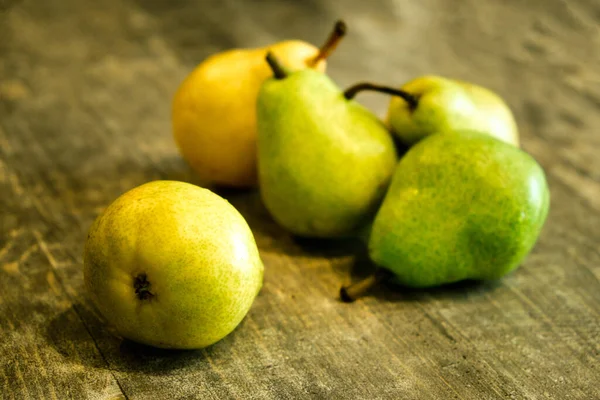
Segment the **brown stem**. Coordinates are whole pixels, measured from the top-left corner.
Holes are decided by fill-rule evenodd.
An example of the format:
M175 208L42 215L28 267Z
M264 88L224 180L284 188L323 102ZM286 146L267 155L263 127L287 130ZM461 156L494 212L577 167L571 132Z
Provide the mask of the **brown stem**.
M392 273L385 269L379 268L372 274L360 281L352 284L348 286L342 286L340 290L340 297L342 301L349 303L354 301L358 298L363 296L368 290L376 285L382 281L392 276Z
M288 75L282 67L280 63L277 59L272 52L269 51L266 56L266 60L273 72L275 78L278 79L284 79Z
M330 35L326 41L321 47L316 57L309 62L310 66L314 66L319 62L329 57L329 56L335 49L338 45L341 40L346 34L347 30L347 26L344 21L338 20L335 25Z
M408 104L411 110L417 109L418 103L418 97L407 92L403 90L375 84L366 82L362 82L354 85L344 91L344 97L349 100L354 98L359 92L367 90L380 92L400 97L405 100Z

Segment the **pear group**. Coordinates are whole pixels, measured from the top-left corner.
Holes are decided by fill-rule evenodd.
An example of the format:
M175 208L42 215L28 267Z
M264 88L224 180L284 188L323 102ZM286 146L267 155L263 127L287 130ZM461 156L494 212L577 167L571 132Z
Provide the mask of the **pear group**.
M438 286L467 279L490 280L501 278L521 265L538 240L548 214L550 195L544 171L532 156L522 149L517 121L508 104L499 94L477 83L433 74L420 75L396 87L361 81L343 91L325 70L325 61L346 31L346 25L340 20L321 49L302 41L285 41L254 49L240 49L218 54L204 61L179 88L173 103L173 122L175 139L185 159L207 180L223 186L257 187L261 200L273 220L292 236L323 239L359 237L367 244L369 257L378 269L377 278L370 278L371 285L383 276L406 286L422 288ZM391 96L384 119L354 99L358 93L368 90ZM354 289L344 288L348 299L358 292Z
M520 267L539 239L549 211L550 193L543 168L521 148L517 123L506 101L489 89L471 82L427 74L395 87L361 81L343 90L326 71L326 61L346 33L346 24L338 20L321 48L300 40L284 40L265 47L232 49L210 56L190 72L177 89L171 103L173 138L182 157L207 186L222 186L258 190L262 203L274 222L290 235L321 240L360 237L376 270L372 276L340 290L341 300L352 301L382 278L414 288L429 288L464 280L496 280ZM99 215L89 229L84 252L84 285L99 314L123 337L152 346L173 349L200 349L218 342L235 330L250 310L263 285L264 265L250 225L232 204L209 189L189 183L165 180L145 183L121 195ZM354 99L362 91L373 91L391 96L385 120Z

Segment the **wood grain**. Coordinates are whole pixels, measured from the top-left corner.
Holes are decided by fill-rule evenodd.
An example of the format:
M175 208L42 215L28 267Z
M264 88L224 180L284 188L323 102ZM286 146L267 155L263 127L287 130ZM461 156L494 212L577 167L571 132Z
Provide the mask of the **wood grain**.
M135 0L94 2L89 0L2 1L0 6L0 399L292 399L303 398L326 399L599 399L600 305L600 162L600 4L592 0L464 1L427 0L416 2L398 0L346 1ZM81 255L87 229L99 212L124 191L153 179L175 179L201 184L180 159L171 136L169 101L179 82L207 55L233 47L253 47L292 37L319 43L339 16L347 21L351 32L329 62L329 73L343 88L362 79L396 85L420 74L436 73L473 81L498 91L511 105L520 125L523 147L541 163L548 175L552 198L550 217L537 246L519 270L494 284L463 284L426 292L384 287L352 305L337 300L338 285L364 275L369 268L355 243L299 241L286 233L271 220L255 192L219 191L243 213L254 231L266 268L265 285L248 316L234 333L205 351L163 352L118 339L95 314L82 289ZM388 98L367 93L357 99L383 116Z

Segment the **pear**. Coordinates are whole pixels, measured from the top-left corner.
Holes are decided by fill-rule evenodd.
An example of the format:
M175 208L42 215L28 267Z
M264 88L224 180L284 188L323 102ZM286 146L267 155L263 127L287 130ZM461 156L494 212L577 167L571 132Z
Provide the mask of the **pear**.
M530 252L537 241L548 214L550 199L549 191L543 169L530 155L518 148L483 133L465 130L444 132L431 135L410 148L398 164L391 185L373 223L368 243L369 255L372 261L382 269L376 275L349 287L342 288L341 298L349 302L380 279L386 277L405 286L416 288L434 287L463 280L496 280L516 269Z
M257 101L259 185L261 197L268 211L279 224L296 236L330 238L354 235L375 213L387 188L397 161L397 155L392 136L382 122L372 113L360 104L346 96L328 76L310 69L292 72L286 71L273 54L269 53L267 60L273 70L274 76L262 85ZM358 90L351 90L349 94L354 95Z
M194 171L205 183L231 187L250 188L257 185L256 148L256 116L255 109L257 93L264 80L272 74L263 60L268 50L276 54L292 69L301 69L310 68L321 72L325 71L327 58L345 34L346 26L343 21L338 21L326 43L319 49L311 44L300 40L285 40L266 47L235 49L212 55L198 65L180 85L175 94L172 103L172 125L174 140L181 154Z
M264 268L252 233L245 220L231 204L211 191L188 183L173 181L153 181L132 189L120 196L97 217L90 228L85 245L83 274L86 291L99 312L122 337L151 346L175 349L194 349L206 347L224 338L236 328L248 312L262 285Z
M519 146L519 136L516 122L512 113L506 102L499 96L487 88L467 82L432 75L417 78L400 87L401 95L392 97L388 108L387 123L392 131L403 143L411 145L431 134L446 130L474 130L486 133L508 143Z

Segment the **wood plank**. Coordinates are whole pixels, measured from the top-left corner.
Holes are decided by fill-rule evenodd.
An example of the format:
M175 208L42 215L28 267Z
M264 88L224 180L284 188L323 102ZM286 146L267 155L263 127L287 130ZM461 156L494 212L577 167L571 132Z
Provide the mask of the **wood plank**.
M59 252L55 252L56 244L47 243L37 225L31 225L3 231L0 240L0 314L2 318L0 326L0 398L15 399L69 399L90 398L115 399L124 397L106 361L96 346L81 318L83 307L66 293L62 280L64 269L74 266L73 260L58 258ZM18 197L22 203L17 205L5 201L7 195L16 194L10 189L22 190L13 173L6 166L0 165L0 176L9 180L0 179L3 197L0 203L3 213L7 210L16 210L20 213L36 214L36 210L31 207L24 207L23 203L30 203L30 199L22 192Z
M0 228L0 311L3 342L0 346L3 395L16 398L110 398L125 395L131 399L195 398L214 399L372 398L475 399L600 398L597 382L600 345L600 160L600 138L594 128L600 123L599 61L598 6L588 1L484 2L469 0L454 4L439 0L422 2L372 1L243 2L234 0L185 1L51 1L14 3L0 18L0 197L2 221ZM363 257L355 256L355 243L321 243L295 240L271 220L255 192L220 192L242 212L253 229L266 267L265 286L247 318L234 333L205 351L166 352L118 340L95 315L82 289L81 256L86 230L100 211L122 192L153 179L178 179L200 184L179 157L170 135L169 100L179 81L206 55L234 46L257 46L288 37L298 37L318 43L338 16L346 18L351 32L330 62L330 73L342 87L363 79L395 84L425 73L438 73L475 81L495 89L509 101L520 123L524 147L547 169L552 195L551 215L537 247L520 270L496 284L455 286L423 292L383 288L353 305L341 304L336 296L340 284L367 272ZM367 94L359 100L383 115L388 98Z

